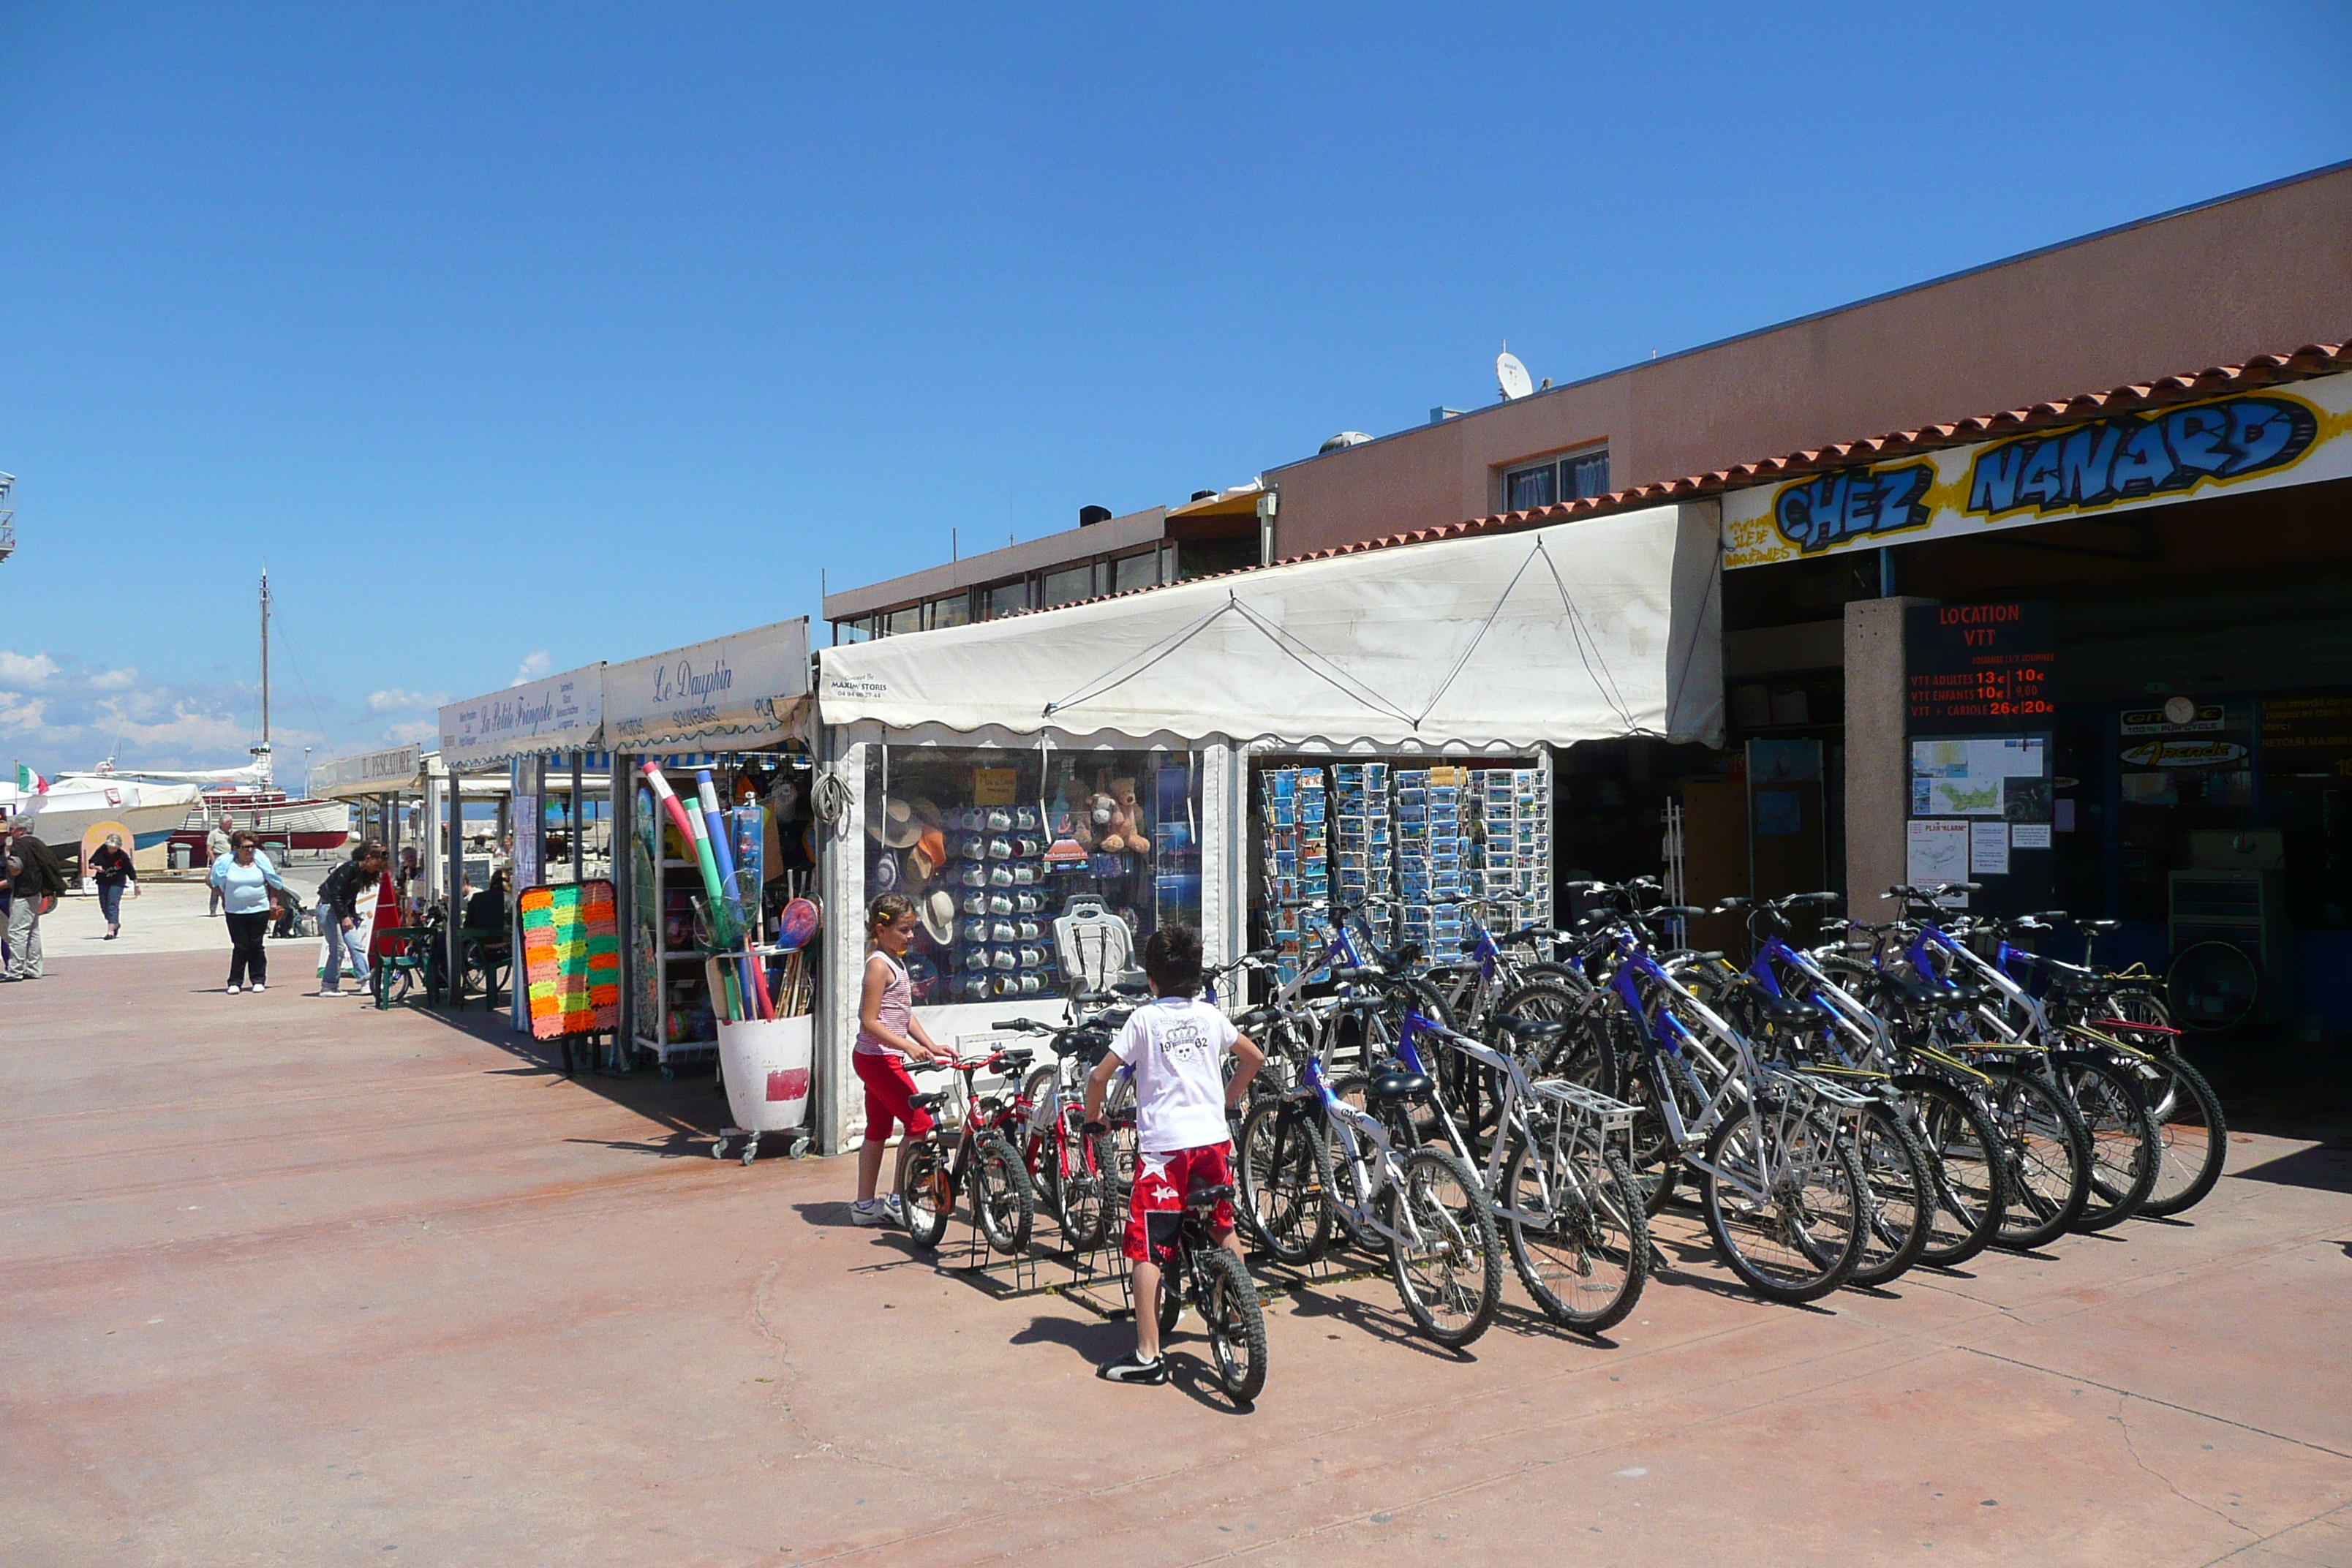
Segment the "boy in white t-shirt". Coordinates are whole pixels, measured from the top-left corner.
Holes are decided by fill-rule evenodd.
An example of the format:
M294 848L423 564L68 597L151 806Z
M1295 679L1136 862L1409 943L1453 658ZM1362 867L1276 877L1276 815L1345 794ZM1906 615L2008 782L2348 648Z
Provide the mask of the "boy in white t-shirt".
M1213 1005L1198 1000L1202 959L1197 933L1180 926L1161 929L1145 942L1144 969L1157 1000L1136 1010L1086 1085L1085 1113L1089 1131L1097 1131L1108 1084L1122 1065L1132 1068L1137 1109L1139 1160L1121 1251L1131 1264L1138 1344L1135 1353L1102 1367L1099 1376L1113 1382L1160 1384L1170 1377L1160 1350L1158 1300L1162 1265L1171 1258L1185 1194L1191 1187L1232 1184L1227 1114L1242 1102L1265 1054ZM1231 1202L1219 1203L1213 1220L1218 1242L1241 1258ZM1239 1068L1230 1084L1222 1080L1221 1061L1230 1049Z

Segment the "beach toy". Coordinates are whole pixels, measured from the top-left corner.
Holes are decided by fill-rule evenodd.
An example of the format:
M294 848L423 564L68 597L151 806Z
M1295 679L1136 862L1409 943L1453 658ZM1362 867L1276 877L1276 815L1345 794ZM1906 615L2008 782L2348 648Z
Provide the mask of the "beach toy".
M778 922L778 946L787 949L796 949L806 945L822 928L823 919L819 906L809 899L796 898L788 902L781 912Z

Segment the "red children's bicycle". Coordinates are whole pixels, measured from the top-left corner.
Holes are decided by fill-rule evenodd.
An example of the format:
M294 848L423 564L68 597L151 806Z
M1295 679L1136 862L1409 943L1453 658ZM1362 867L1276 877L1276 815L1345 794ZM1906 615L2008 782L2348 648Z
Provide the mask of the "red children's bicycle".
M946 1234L959 1188L967 1192L978 1226L992 1250L1014 1255L1027 1247L1034 1222L1034 1201L1023 1161L1013 1140L1024 1123L1015 1080L1034 1057L1030 1049L1011 1047L973 1060L947 1056L929 1062L908 1061L910 1071L952 1070L961 1076L965 1112L954 1126L936 1114L954 1096L950 1089L913 1095L911 1104L936 1116L930 1130L902 1143L895 1184L910 1237L920 1247L936 1247ZM1003 1075L1004 1081L996 1091L981 1095L973 1080L983 1071Z

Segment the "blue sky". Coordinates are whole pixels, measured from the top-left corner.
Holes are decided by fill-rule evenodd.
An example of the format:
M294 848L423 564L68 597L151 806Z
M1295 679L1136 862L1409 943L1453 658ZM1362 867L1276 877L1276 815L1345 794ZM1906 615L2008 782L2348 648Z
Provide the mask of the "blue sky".
M1123 511L1243 481L1345 427L1384 432L1489 398L1497 339L1555 381L1601 371L2352 156L2352 11L2337 5L1979 6L1959 16L1867 6L1010 8L0 5L0 468L16 473L20 552L0 569L0 751L53 773L111 752L152 767L239 759L255 729L253 580L266 563L278 595L278 744L328 755L425 732L435 701L502 686L522 671L626 658L817 609L818 581L866 582L967 551L1066 528L1089 501Z

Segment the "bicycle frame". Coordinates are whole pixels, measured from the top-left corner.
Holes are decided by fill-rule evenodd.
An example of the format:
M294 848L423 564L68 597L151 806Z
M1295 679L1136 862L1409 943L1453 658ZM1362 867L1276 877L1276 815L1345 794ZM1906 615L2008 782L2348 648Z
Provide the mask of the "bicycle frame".
M1392 1226L1379 1217L1379 1194L1401 1184L1401 1173L1390 1132L1376 1118L1339 1099L1323 1076L1319 1061L1309 1058L1301 1092L1318 1106L1332 1136L1328 1146L1334 1160L1344 1156L1350 1166L1361 1206L1346 1203L1336 1192L1326 1191L1325 1200L1342 1212L1357 1229L1382 1236L1393 1245L1418 1250L1428 1242L1414 1221L1409 1205L1396 1205L1403 1228ZM1376 1158L1368 1163L1363 1151L1368 1140Z

